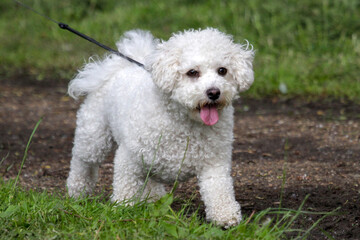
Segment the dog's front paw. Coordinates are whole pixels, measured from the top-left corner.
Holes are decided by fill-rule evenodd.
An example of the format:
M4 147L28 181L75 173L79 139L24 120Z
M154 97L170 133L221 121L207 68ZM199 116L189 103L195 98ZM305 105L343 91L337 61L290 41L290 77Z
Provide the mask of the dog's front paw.
M236 202L232 202L231 204L225 205L214 206L206 208L206 217L208 221L213 221L216 225L225 227L226 228L239 224L242 219L241 211L240 209L240 205Z

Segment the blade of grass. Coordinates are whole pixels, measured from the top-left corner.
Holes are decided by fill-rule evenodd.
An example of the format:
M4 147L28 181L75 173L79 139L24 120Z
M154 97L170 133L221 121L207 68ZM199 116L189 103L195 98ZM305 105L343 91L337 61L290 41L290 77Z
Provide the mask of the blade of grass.
M4 161L8 158L9 154L9 152L1 159L0 163L0 167Z
M329 216L331 216L335 214L340 208L341 210L341 207L340 207L336 208L336 209L332 211L327 214L326 214L317 220L310 228L306 230L303 236L305 236L305 237L309 235L312 230L325 218ZM326 231L322 231L323 233Z
M180 166L178 173L175 180L174 184L170 193L173 194L176 189L178 185L178 179L181 172L182 167L185 159L186 158L186 154L188 150L189 145L189 141L190 141L189 137L187 137L187 142L184 153Z
M281 209L282 205L284 190L286 182L286 165L288 157L288 151L289 147L288 144L288 140L286 137L284 147L284 162L282 174L282 183L281 187L279 209Z
M29 148L33 137L41 122L43 118L41 117L36 124L31 134L27 143L27 145L25 149L23 157L20 168L19 170L13 186L13 191L11 192L14 192L19 178L25 161L27 157Z
M148 181L149 181L151 172L153 167L153 165L156 159L158 151L159 151L161 141L162 137L162 133L159 138L157 146L155 150L153 159L149 169L148 169L146 177L142 188L141 188L137 197L135 195L135 198L136 202L140 202L143 194L147 185ZM145 163L143 158L142 157L142 162L145 169ZM148 194L150 194L149 192ZM147 196L146 197L147 199Z

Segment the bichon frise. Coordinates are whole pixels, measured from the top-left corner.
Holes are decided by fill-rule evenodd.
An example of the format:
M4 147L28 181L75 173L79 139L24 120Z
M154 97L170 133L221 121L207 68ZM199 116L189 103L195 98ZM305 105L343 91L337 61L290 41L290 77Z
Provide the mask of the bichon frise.
M248 44L242 45L234 43L232 37L212 28L202 30L190 30L175 34L167 41L156 40L149 32L137 30L127 32L117 45L120 52L144 64L145 68L140 67L114 54L110 55L103 60L92 61L83 68L69 86L69 95L75 98L83 95L87 95L77 114L77 125L71 163L71 168L67 182L68 194L75 197L91 193L96 184L99 166L111 148L114 141L117 145L114 162L113 192L112 201L121 201L137 197L143 199L157 199L166 193L163 183L174 183L175 179L183 181L193 176L197 177L201 196L206 208L206 219L226 227L238 224L241 219L240 206L235 198L231 169L231 162L233 135L233 111L232 100L236 98L240 92L248 89L254 80L252 65L254 53Z

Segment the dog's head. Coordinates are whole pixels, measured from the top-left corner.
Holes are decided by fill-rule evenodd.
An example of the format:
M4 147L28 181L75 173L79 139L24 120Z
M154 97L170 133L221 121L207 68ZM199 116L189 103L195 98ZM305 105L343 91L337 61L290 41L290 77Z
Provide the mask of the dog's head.
M190 110L190 116L208 125L213 125L219 120L219 113L225 106L229 105L239 92L247 90L251 85L254 79L252 64L254 53L252 49L249 49L249 44L243 45L237 44L233 42L232 37L212 28L202 30L192 30L181 33L175 34L167 41L158 44L154 53L149 55L146 61L146 66L150 71L152 75L154 83L163 91L170 94L172 99L178 102Z

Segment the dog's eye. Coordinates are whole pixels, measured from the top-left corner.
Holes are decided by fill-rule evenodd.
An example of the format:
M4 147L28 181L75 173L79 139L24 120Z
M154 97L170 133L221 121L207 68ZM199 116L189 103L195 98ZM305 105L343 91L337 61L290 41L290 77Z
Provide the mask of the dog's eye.
M220 67L218 70L218 74L222 76L225 76L227 73L227 69L223 67Z
M200 76L200 72L197 71L193 69L189 70L186 74L188 76L193 78L198 77Z

